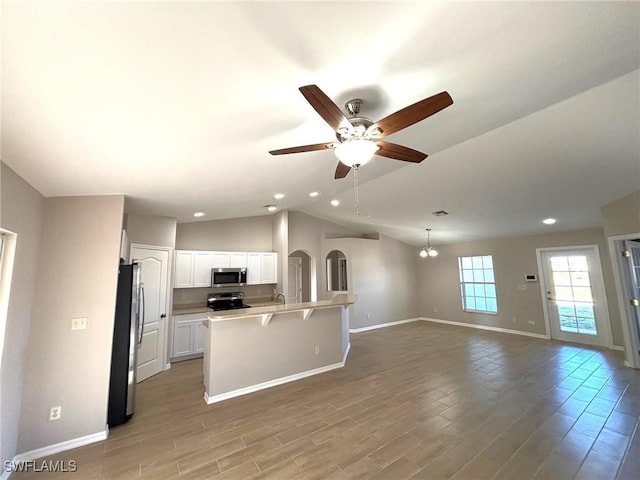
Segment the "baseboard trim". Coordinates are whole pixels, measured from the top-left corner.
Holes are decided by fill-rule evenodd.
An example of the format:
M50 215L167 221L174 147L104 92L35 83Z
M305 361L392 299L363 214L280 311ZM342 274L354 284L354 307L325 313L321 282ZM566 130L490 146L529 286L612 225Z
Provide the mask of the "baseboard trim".
M458 326L477 329L518 335L536 338L549 340L550 338L548 335L538 334L503 328L483 325L473 324L437 319L423 317L422 320L429 322Z
M205 392L204 399L207 404L212 404L272 387L306 378L340 368L344 367L345 361L314 369L279 378L251 386L216 395L210 396Z
M613 345L609 348L616 351L624 351L624 347L623 346Z
M346 365L346 361L351 347L351 343L349 342L345 351L342 362L343 366Z
M81 447L107 439L108 431L105 429L104 431L62 442L44 447L25 452L17 455L13 458L13 463L19 463L34 460L59 453L65 451ZM2 479L9 478L10 472L4 471Z
M389 327L401 324L411 323L414 322L424 320L423 318L414 318L412 319L402 320L374 325L360 328L350 329L349 330L350 333L358 333L372 330L376 329Z

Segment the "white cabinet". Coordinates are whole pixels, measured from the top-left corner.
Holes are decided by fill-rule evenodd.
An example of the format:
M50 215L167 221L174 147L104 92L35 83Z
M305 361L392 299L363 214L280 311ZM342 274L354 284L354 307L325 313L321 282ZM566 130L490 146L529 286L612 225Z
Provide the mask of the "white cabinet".
M211 287L211 280L212 258L211 254L208 252L194 252L194 264L193 283L193 287Z
M207 251L187 251L179 250L175 252L174 288L211 287L211 268L247 268L247 284L264 284L277 283L277 253L271 252L229 252Z
M229 267L234 268L247 268L247 252L230 252Z
M247 255L247 284L261 284L261 257L260 253L254 252L248 252Z
M266 284L277 283L277 253L271 252L249 252L247 255L247 284Z
M212 263L211 252L195 251L176 251L175 258L174 288L207 287L211 287L211 273Z
M199 314L177 315L173 316L173 327L171 347L171 356L172 360L177 360L183 357L193 358L202 354L204 351L205 334L206 330L202 322L207 320L206 313Z
M230 268L230 252L209 252L212 258L212 268Z
M266 284L270 284L277 283L277 254L272 252L266 252L261 254L261 283Z
M194 261L194 252L190 251L176 251L175 256L174 283L174 288L182 288L193 287Z

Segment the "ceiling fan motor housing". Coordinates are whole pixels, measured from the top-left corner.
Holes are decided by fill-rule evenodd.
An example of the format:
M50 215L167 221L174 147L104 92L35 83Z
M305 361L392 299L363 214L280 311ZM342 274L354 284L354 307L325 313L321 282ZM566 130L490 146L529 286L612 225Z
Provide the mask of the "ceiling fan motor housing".
M351 128L341 128L336 131L336 137L341 142L356 138L368 139L372 138L368 131L369 127L374 124L371 120L365 117L354 117L348 119L351 124Z

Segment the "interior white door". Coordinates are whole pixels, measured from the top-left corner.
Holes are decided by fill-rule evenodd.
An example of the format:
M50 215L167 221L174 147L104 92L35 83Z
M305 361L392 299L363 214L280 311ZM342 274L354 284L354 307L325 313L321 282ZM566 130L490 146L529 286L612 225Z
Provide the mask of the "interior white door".
M549 321L551 337L560 340L602 346L610 346L611 338L610 327L603 280L597 246L589 246L566 249L544 249L541 254L544 283L543 301L546 305Z
M302 299L302 259L299 257L288 257L288 280L287 303L301 303Z
M166 313L168 309L167 299L169 264L169 257L170 251L161 247L151 247L135 245L131 247L131 260L141 265L141 276L144 287L144 325L142 329L141 341L138 346L137 381L139 382L162 371L165 355L165 335L167 320Z

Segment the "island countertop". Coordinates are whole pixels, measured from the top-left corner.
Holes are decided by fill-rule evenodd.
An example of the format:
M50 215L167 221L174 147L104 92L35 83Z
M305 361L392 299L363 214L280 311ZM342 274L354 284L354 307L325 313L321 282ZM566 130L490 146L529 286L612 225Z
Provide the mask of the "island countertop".
M230 320L238 318L244 318L254 316L271 315L276 314L336 307L339 306L347 306L355 303L357 296L352 294L339 294L331 299L312 302L307 302L288 304L280 304L257 307L253 307L248 309L243 309L216 311L212 311L207 314L209 320L213 322Z

